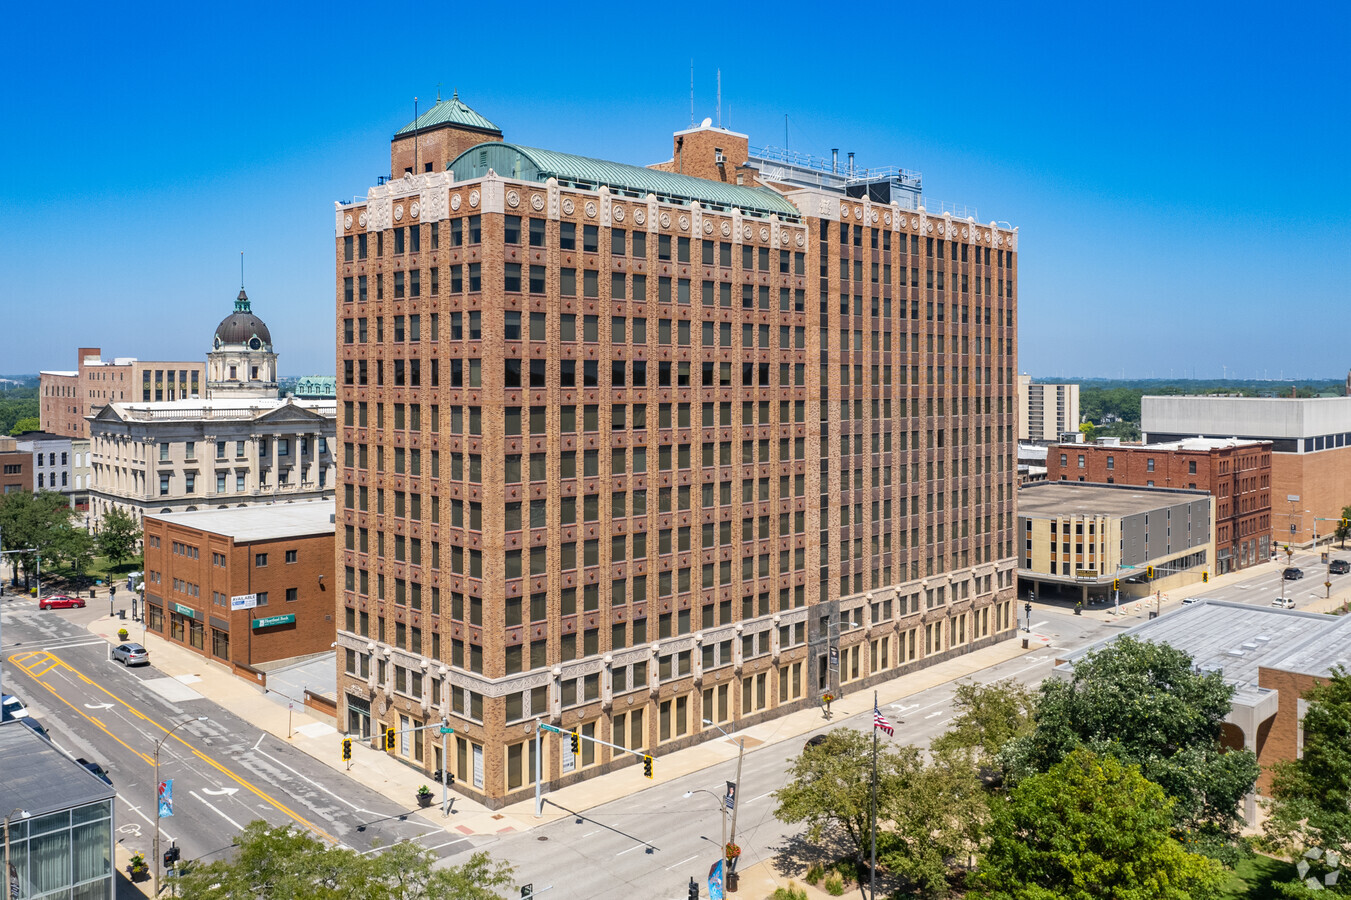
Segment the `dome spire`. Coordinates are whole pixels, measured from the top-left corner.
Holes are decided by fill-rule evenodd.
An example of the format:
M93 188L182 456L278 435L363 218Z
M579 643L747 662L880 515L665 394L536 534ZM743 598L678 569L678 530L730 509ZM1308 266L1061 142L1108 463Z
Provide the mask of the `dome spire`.
M246 313L251 312L251 305L244 288L244 251L240 251L241 280L241 288L235 302L235 312L241 312Z

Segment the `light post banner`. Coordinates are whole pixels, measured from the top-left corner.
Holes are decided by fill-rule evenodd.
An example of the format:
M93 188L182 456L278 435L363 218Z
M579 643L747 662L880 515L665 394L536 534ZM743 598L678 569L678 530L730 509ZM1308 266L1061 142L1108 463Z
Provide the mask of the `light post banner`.
M173 779L167 779L159 783L157 795L158 801L158 818L173 817Z
M708 877L708 887L710 900L723 900L724 896L723 883L723 860L719 858L710 869Z
M734 809L735 805L736 793L737 785L729 780L726 784L727 788L724 800L725 807L729 810Z

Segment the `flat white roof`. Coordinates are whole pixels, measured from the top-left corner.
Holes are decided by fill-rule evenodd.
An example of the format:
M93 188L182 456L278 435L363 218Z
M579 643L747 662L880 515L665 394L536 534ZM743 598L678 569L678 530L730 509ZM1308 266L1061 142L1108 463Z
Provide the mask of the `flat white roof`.
M229 537L239 542L276 539L334 533L335 529L333 518L336 512L336 501L329 500L285 503L161 514L145 517Z
M1199 436L1194 438L1188 438L1176 441L1136 445L1121 445L1128 448L1133 447L1144 450L1150 449L1196 451L1207 452L1214 449L1220 449L1243 446L1252 446L1271 442L1251 439L1229 438L1210 438Z

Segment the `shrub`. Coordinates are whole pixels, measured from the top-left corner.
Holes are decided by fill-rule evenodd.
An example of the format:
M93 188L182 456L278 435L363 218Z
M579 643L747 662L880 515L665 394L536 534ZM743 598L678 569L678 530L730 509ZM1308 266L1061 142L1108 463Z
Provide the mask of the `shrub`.
M823 864L819 863L815 863L806 871L805 880L809 885L815 886L821 881L825 874L825 868Z
M824 883L824 888L826 892L832 896L841 896L844 892L844 883L843 879L839 873L835 872L828 876Z
M794 883L790 881L787 886L776 888L769 900L807 900L807 896L806 892Z

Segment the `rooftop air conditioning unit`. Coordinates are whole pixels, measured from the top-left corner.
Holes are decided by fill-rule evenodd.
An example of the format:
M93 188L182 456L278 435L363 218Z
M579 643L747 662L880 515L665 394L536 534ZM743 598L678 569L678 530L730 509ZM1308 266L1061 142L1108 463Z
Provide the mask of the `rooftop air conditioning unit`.
M722 150L715 150L715 163L720 166L724 165L725 161L725 156Z

